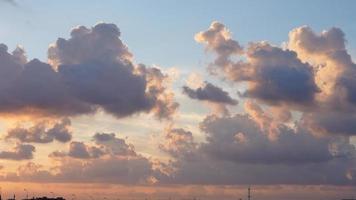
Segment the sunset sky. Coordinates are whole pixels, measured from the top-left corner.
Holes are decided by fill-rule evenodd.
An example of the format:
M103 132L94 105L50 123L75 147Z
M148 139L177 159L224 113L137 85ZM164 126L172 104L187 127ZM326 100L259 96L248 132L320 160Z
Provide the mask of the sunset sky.
M297 1L272 0L268 1L168 0L71 1L27 0L0 0L0 190L3 198L34 196L63 196L69 199L196 199L247 199L247 187L252 187L252 199L283 200L327 200L356 197L356 1L333 1L329 0Z

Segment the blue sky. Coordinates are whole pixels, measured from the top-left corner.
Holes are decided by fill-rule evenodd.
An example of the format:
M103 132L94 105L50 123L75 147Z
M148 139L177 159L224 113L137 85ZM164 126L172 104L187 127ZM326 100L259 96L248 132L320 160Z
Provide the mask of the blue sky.
M168 66L178 65L186 68L197 67L204 63L204 53L201 46L195 42L193 38L194 34L208 26L213 20L221 21L225 23L233 33L234 37L243 44L250 41L267 40L277 45L287 40L288 33L291 29L304 25L310 26L316 31L327 29L334 26L339 27L345 32L350 47L355 47L356 39L350 36L356 35L356 26L354 25L356 1L326 1L322 0L308 1L285 1L281 0L265 1L241 1L231 0L221 1L203 0L183 1L173 0L169 1L159 0L154 1L142 0L112 1L68 1L24 0L17 2L18 6L0 4L0 24L1 28L0 33L1 41L11 47L20 44L24 46L28 53L29 57L45 59L49 42L52 43L59 37L69 38L69 30L76 25L92 26L99 21L110 22L117 24L121 30L123 40L134 54L138 62Z

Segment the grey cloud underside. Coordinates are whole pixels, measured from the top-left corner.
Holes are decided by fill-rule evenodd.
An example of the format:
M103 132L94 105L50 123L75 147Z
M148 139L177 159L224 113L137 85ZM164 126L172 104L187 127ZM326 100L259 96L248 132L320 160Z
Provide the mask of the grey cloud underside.
M8 151L4 150L5 151L0 151L0 159L11 160L28 160L33 158L33 153L35 152L35 148L33 145L27 144L17 144L13 149Z
M69 151L68 152L56 151L51 154L50 153L50 157L64 157L66 156L74 158L83 159L91 159L98 158L104 155L106 155L105 154L104 150L95 146L88 146L82 142L78 142L74 141L70 143Z
M60 161L55 174L48 171L32 163L32 173L22 173L19 169L15 177L8 174L0 178L10 181L16 180L42 182L76 182L132 184L150 184L152 179L163 185L170 184L212 184L216 185L243 184L315 184L354 185L356 173L356 152L355 147L351 145L348 137L340 136L331 136L319 138L301 127L294 129L281 125L278 140L274 141L270 140L266 132L248 115L223 116L208 116L201 124L201 130L207 135L207 140L202 143L195 142L192 132L179 128L168 128L165 133L165 141L159 148L173 157L169 163L154 162L135 152L134 148L123 140L110 133L99 133L93 136L93 144L77 143L72 142L68 151L52 157ZM104 153L100 156L92 156L91 147L95 147Z
M117 137L112 133L96 133L93 137L94 145L90 145L83 142L74 141L70 143L68 152L62 151L56 151L51 154L50 153L50 157L56 158L67 157L82 159L93 159L98 158L104 156L137 156L133 145L127 144L125 140Z
M287 127L282 126L279 128L281 133L276 141L271 141L265 133L261 131L257 124L246 116L240 115L235 115L237 116L221 118L209 117L202 122L201 127L207 134L207 143L202 145L202 150L219 159L247 163L272 164L276 164L295 165L309 163L316 163L325 162L333 159L332 153L329 150L329 145L333 141L329 138L317 138L303 130L297 130L297 132ZM239 133L243 134L244 139L235 136ZM220 146L224 146L224 148L220 148Z
M220 88L210 83L206 82L203 86L196 89L193 89L187 86L183 86L183 93L187 95L189 97L193 99L201 100L206 101L217 103L233 105L237 105L238 101L232 98L227 92Z
M210 69L216 73L221 74L228 79L235 82L247 82L251 83L245 92L245 96L262 100L271 104L279 104L283 103L290 104L309 104L313 103L315 94L318 93L318 88L315 83L313 71L310 65L299 60L295 52L272 46L266 42L251 43L244 49L239 45L237 41L234 42L234 48L231 48L231 45L225 45L232 43L231 35L225 26L217 22L213 22L208 30L199 33L195 36L197 41L206 45L207 50L214 52L217 55ZM242 56L246 58L235 62L234 56Z
M60 122L55 124L51 127L47 127L46 123L40 123L36 124L28 129L20 127L17 127L13 129L10 129L5 137L5 139L15 139L23 143L49 143L54 141L55 140L62 143L69 142L72 138L72 134L68 129L68 127L71 123L69 119L64 119Z
M355 135L354 121L356 110L356 66L346 48L345 34L338 28L333 28L324 31L319 34L314 32L311 28L305 26L294 29L289 33L289 39L284 47L273 46L267 42L251 42L243 48L237 41L233 40L229 31L224 25L218 22L213 22L207 30L197 33L195 37L196 41L205 45L207 51L213 52L216 56L208 68L212 74L221 76L226 80L239 84L244 83L245 91L240 93L243 98L256 100L260 103L267 106L287 108L292 111L302 112L303 118L308 121L304 123L308 129L318 135L325 134Z
M260 130L257 124L246 115L237 115L230 117L221 117L211 116L206 118L201 125L202 129L207 135L207 141L198 146L184 146L189 149L183 149L179 152L170 153L176 159L169 164L176 170L171 177L162 177L162 182L186 184L319 184L352 185L356 184L355 179L356 150L347 137L334 137L317 138L307 131L300 127L296 131L286 127L280 127L280 134L278 140L274 141L269 140L267 134ZM184 156L184 152L192 152L188 156ZM191 142L189 138L185 141L189 144ZM348 178L347 175L352 176L353 179Z
M122 158L112 157L107 159L94 159L89 162L83 162L79 160L62 160L59 166L57 166L58 172L54 174L43 168L43 166L30 162L19 167L16 173L9 173L0 177L0 180L9 181L43 182L44 183L52 182L65 183L95 183L118 184L147 184L147 180L155 173L152 169L152 164L145 157Z
M92 183L134 184L148 184L153 176L163 176L160 172L154 169L153 164L150 160L135 152L133 146L127 143L124 139L118 138L113 134L109 133L96 133L93 138L94 144L90 144L82 142L71 142L68 151L57 151L50 154L51 158L56 159L58 165L55 166L56 172L54 173L44 168L40 165L30 162L19 167L16 173L8 173L1 177L0 180L13 181L46 182L81 183L79 182Z
M43 63L38 60L33 60L27 63L23 66L16 62L19 62L13 59L15 58L6 52L0 52L0 59L5 61L0 64L0 69L1 73L0 78L2 85L0 88L0 112L7 113L14 113L26 110L31 111L45 112L54 115L69 115L92 112L94 109L89 104L80 102L79 100L74 97L70 96L65 85L64 85L60 75L56 72L53 69L50 65Z
M294 52L263 44L257 44L249 49L251 59L258 60L255 66L247 65L249 67L255 67L253 76L248 78L254 85L246 91L245 96L260 99L271 104L280 103L284 102L294 104L312 104L314 100L314 96L319 90L314 80L314 75L311 66L300 61Z
M21 112L63 116L93 113L99 108L117 117L124 117L141 112L153 112L159 118L169 118L178 106L172 99L162 97L167 93L163 83L167 77L159 69L147 67L143 65L138 66L133 63L131 54L119 38L120 34L119 29L113 24L100 23L92 28L78 27L71 31L71 36L68 40L61 38L51 45L48 51L50 65L35 59L27 62L23 50L19 48L9 54L5 45L0 46L0 113L12 113ZM158 72L153 73L154 69Z

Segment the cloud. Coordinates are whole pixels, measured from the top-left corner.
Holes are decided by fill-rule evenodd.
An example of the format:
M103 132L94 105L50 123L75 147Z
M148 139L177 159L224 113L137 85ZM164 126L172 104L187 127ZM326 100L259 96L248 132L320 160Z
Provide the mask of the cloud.
M242 85L246 90L238 93L243 97L252 100L256 100L256 104L263 104L273 110L285 110L302 112L305 126L316 135L327 134L354 135L356 130L352 122L355 117L356 109L356 78L356 66L346 48L346 42L345 35L340 28L331 28L316 34L310 27L304 26L293 29L289 34L289 39L286 43L285 48L274 46L265 41L259 42L251 42L244 48L239 45L232 45L240 50L221 51L219 47L224 46L226 42L231 43L231 34L223 24L214 21L209 29L196 35L196 41L204 44L207 50L216 54L216 58L208 69L214 74L222 75L225 79ZM263 118L267 124L268 118Z
M251 42L244 48L236 41L232 39L229 30L220 22L213 22L207 31L200 32L195 37L196 41L204 44L207 50L215 53L216 57L209 67L210 71L246 90L240 94L244 99L244 112L233 115L209 115L200 124L200 130L205 136L202 142L196 142L191 131L171 125L164 130L164 137L158 148L169 156L169 161L146 157L137 152L132 144L112 133L96 133L90 141L71 141L70 122L66 119L56 124L39 123L29 128L17 127L8 131L6 138L25 143L48 143L53 141L68 142L67 149L53 152L50 156L54 166L46 167L30 162L19 167L13 176L4 174L2 180L11 180L54 182L78 182L128 184L148 184L154 182L165 184L312 184L355 185L356 149L350 142L350 136L356 134L355 118L356 86L356 67L345 47L345 36L339 28L333 28L316 35L309 27L301 27L290 31L286 48L271 45L267 42ZM6 45L0 45L0 112L13 114L24 113L32 115L40 114L61 117L88 114L101 110L120 118L142 113L150 113L160 119L172 119L179 105L174 100L174 94L169 85L170 77L157 67L149 67L143 64L135 64L132 54L120 39L121 33L116 25L101 23L89 28L80 26L73 29L68 39L59 38L48 50L48 64L35 59L28 62L24 48L18 47L10 54ZM182 91L191 98L223 106L237 104L237 100L233 99L224 89L207 82L197 88L184 86ZM0 152L0 159L24 160L33 158L35 147L28 144L17 144L14 149Z
M246 97L259 99L270 104L284 104L301 105L312 104L314 100L314 96L320 91L315 83L313 71L310 65L299 60L296 53L292 51L282 49L271 45L266 42L260 42L250 43L247 48L243 49L239 46L237 42L231 39L225 26L217 22L213 22L210 28L206 32L201 32L196 35L197 41L206 45L207 50L214 52L217 56L212 66L212 70L220 73L229 80L236 82L248 82L248 87L244 95ZM234 46L234 48L226 48L234 50L220 50L226 46ZM227 42L235 44L236 45L226 45ZM206 35L210 37L202 37Z
M191 132L183 129L181 128L174 128L170 126L166 128L164 133L165 137L165 143L159 144L159 148L165 152L166 152L174 157L193 157L196 150L197 144L194 140Z
M70 159L63 159L53 170L49 170L38 164L31 162L22 165L13 173L8 173L1 177L1 180L8 181L39 182L48 183L52 182L59 183L94 183L117 184L124 184L128 185L137 184L143 185L144 184L149 184L149 181L155 173L150 162L146 158L142 157L125 158L109 157L111 158L93 159L87 162L84 162L80 160Z
M280 134L280 129L279 131L280 126L282 126L292 118L291 113L288 109L278 108L269 109L268 112L264 111L258 104L250 100L249 100L245 102L244 107L245 111L250 117L260 128L262 132L267 134L270 140L274 140L278 139L278 135Z
M152 108L151 112L160 119L166 118L171 119L175 113L179 106L179 104L174 101L174 92L167 86L170 81L171 83L170 76L163 74L161 70L157 68L149 68L141 64L138 68L139 73L146 75L147 85L147 95L154 99L155 99L156 105Z
M214 103L218 103L231 105L235 105L239 102L238 101L229 96L227 92L220 88L210 83L206 82L203 86L196 89L193 89L187 86L183 86L183 93L190 97L190 98L200 100L212 102Z
M356 127L355 123L356 119L356 114L354 113L326 111L319 111L321 112L309 113L305 113L302 118L305 127L306 127L316 135L324 135L322 134L330 135L335 134L340 135L351 136L356 135Z
M95 145L87 144L83 142L71 142L69 146L69 151L56 151L49 156L54 159L56 164L49 169L47 169L39 164L31 162L22 165L14 172L5 173L1 178L2 180L11 181L46 182L77 183L94 183L127 184L151 184L152 180L156 180L155 176L161 177L162 175L159 170L154 169L153 163L148 159L137 153L133 150L133 146L127 145L126 141L116 138L114 134L101 133L95 134L94 139ZM128 148L124 151L122 150Z
M288 47L294 50L299 54L303 54L303 51L313 54L326 54L338 51L345 51L345 36L342 30L334 27L328 30L322 31L321 34L315 34L311 28L307 26L303 26L293 29L289 34ZM305 56L307 55L302 55Z
M346 48L346 42L345 35L340 28L333 28L323 31L319 34L315 33L310 27L304 26L292 30L289 35L288 47L298 53L298 57L304 61L312 63L316 72L315 77L316 83L321 90L317 97L318 105L317 109L312 112L308 112L304 113L304 117L305 125L309 127L316 134L324 133L329 134L356 135L356 128L353 124L355 117L356 110L355 103L356 89L354 86L356 83L356 65L352 60Z
M70 143L68 152L60 151L56 151L50 154L49 156L54 158L69 157L80 159L93 159L98 158L104 156L135 156L136 154L135 150L133 145L127 144L125 140L120 138L117 138L114 133L96 133L93 137L94 145L87 144L83 142L74 141Z
M72 135L70 131L69 132L68 127L71 123L70 120L66 118L59 122L54 124L50 127L44 122L36 124L28 129L20 127L15 127L17 128L10 129L5 137L5 139L16 139L21 142L30 143L49 143L54 141L55 140L63 143L68 142L72 139Z
M33 153L35 152L35 148L33 145L27 144L18 144L12 149L14 150L6 151L1 151L0 154L0 159L13 160L28 160L33 158Z
M243 49L238 42L232 39L231 40L231 35L230 31L226 28L224 24L223 24L216 21L212 22L208 30L206 31L200 32L195 35L195 40L200 43L204 43L209 51L213 51L217 53L218 55L217 59L216 60L216 64L223 65L224 65L229 62L229 60L230 56L234 55L238 55L242 53Z
M60 38L49 47L48 54L49 64L36 60L26 61L23 49L17 48L12 54L8 53L6 45L0 45L0 77L1 81L0 94L0 113L21 113L63 116L69 116L92 113L98 109L102 109L119 118L142 112L153 113L158 119L171 118L178 106L174 100L174 96L165 84L168 78L160 69L134 64L132 56L127 47L120 39L120 31L115 24L100 23L91 28L80 26L73 29L69 39Z
M136 154L134 146L132 144L128 144L125 140L121 138L117 138L115 134L113 133L96 133L93 137L93 139L97 145L101 146L102 148L106 149L106 152L112 155L121 156L133 156Z
M93 109L90 105L81 102L77 99L69 95L67 89L58 73L49 65L36 59L22 65L23 60L24 59L15 54L9 54L5 45L0 48L0 58L1 62L0 67L0 84L0 113L27 113L32 114L41 113L45 113L49 115L71 115L88 113L93 111Z
M132 55L119 38L120 32L116 25L100 23L89 29L82 26L76 28L71 31L71 38L67 40L60 38L48 49L49 62L57 66L59 72L63 78L72 95L85 102L96 105L100 105L106 111L118 117L122 117L130 115L137 112L154 110L159 118L169 117L170 113L165 110L176 109L170 99L158 97L165 92L162 81L166 78L158 68L148 68L143 65L135 66L132 59Z
M127 158L109 157L111 158L95 159L88 163L82 163L84 162L69 160L71 161L63 161L59 167L60 172L56 176L51 179L55 181L66 182L92 182L123 184L142 184L147 183L147 179L150 178L153 173L151 163L147 159L143 157L138 156L129 159Z
M314 75L311 66L306 63L302 63L294 52L286 50L283 50L277 47L273 47L265 43L258 43L250 46L247 53L248 58L251 62L242 64L241 66L246 66L254 69L254 74L250 78L251 84L249 89L245 92L245 96L262 100L271 104L285 103L298 104L312 104L314 100L314 96L319 90L314 81Z
M126 184L151 184L152 180L161 184L212 184L216 185L243 184L321 184L350 185L356 184L354 177L354 167L356 163L356 152L355 147L351 145L348 137L338 136L332 136L316 137L301 126L292 129L282 123L278 127L279 135L275 140L271 140L265 130L261 128L256 119L249 115L237 114L237 115L220 117L212 115L207 117L200 125L201 129L206 135L206 140L201 143L195 142L192 132L179 128L168 127L165 131L165 143L160 144L160 149L173 157L168 163L157 160L150 160L134 151L134 147L121 140L111 133L98 133L93 136L92 144L80 142L72 142L69 151L55 156L56 164L51 171L32 163L19 168L25 169L27 165L32 166L30 170L17 170L14 176L6 175L1 178L8 181L12 180L43 182L80 182ZM99 156L93 156L93 147L105 153Z
M194 157L189 158L180 156L174 156L175 160L168 165L174 169L171 176L162 178L161 182L188 184L286 184L356 184L353 179L349 179L347 175L353 167L356 161L356 151L354 146L350 142L348 137L335 137L337 136L318 138L309 132L301 127L299 127L295 130L282 125L278 128L280 133L276 140L269 140L268 134L264 133L256 122L247 115L236 115L231 117L227 116L222 117L212 116L207 117L201 124L201 128L206 134L206 142L201 143L195 150ZM176 152L172 155L183 155L184 149L182 153ZM190 141L190 138L185 141Z
M101 156L105 155L105 152L101 149L97 147L93 146L89 146L83 143L84 142L78 142L74 141L72 142L71 142L69 147L69 151L67 152L56 151L51 154L50 153L50 157L63 157L68 156L73 158L84 159L88 159L97 158Z
M329 145L333 143L335 138L318 138L307 132L301 129L294 130L282 125L278 127L280 133L275 140L270 140L265 130L259 128L257 123L247 116L237 115L233 117L217 118L212 116L207 118L202 122L201 127L207 134L207 139L208 143L204 144L202 148L211 155L219 159L224 159L241 163L279 164L285 164L289 165L324 162L333 159L332 153L329 149ZM236 134L243 135L243 140L236 138ZM345 146L352 145L345 143ZM224 148L219 147L224 146Z

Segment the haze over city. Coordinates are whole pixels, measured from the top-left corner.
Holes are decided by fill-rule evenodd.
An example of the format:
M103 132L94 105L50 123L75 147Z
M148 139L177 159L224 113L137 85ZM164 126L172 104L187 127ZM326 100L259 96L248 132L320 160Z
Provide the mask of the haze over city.
M191 200L320 200L356 199L356 11L356 2L350 0L254 1L230 0L117 0L94 1L0 0L0 193L2 199L30 199L34 197L62 197L66 199Z

